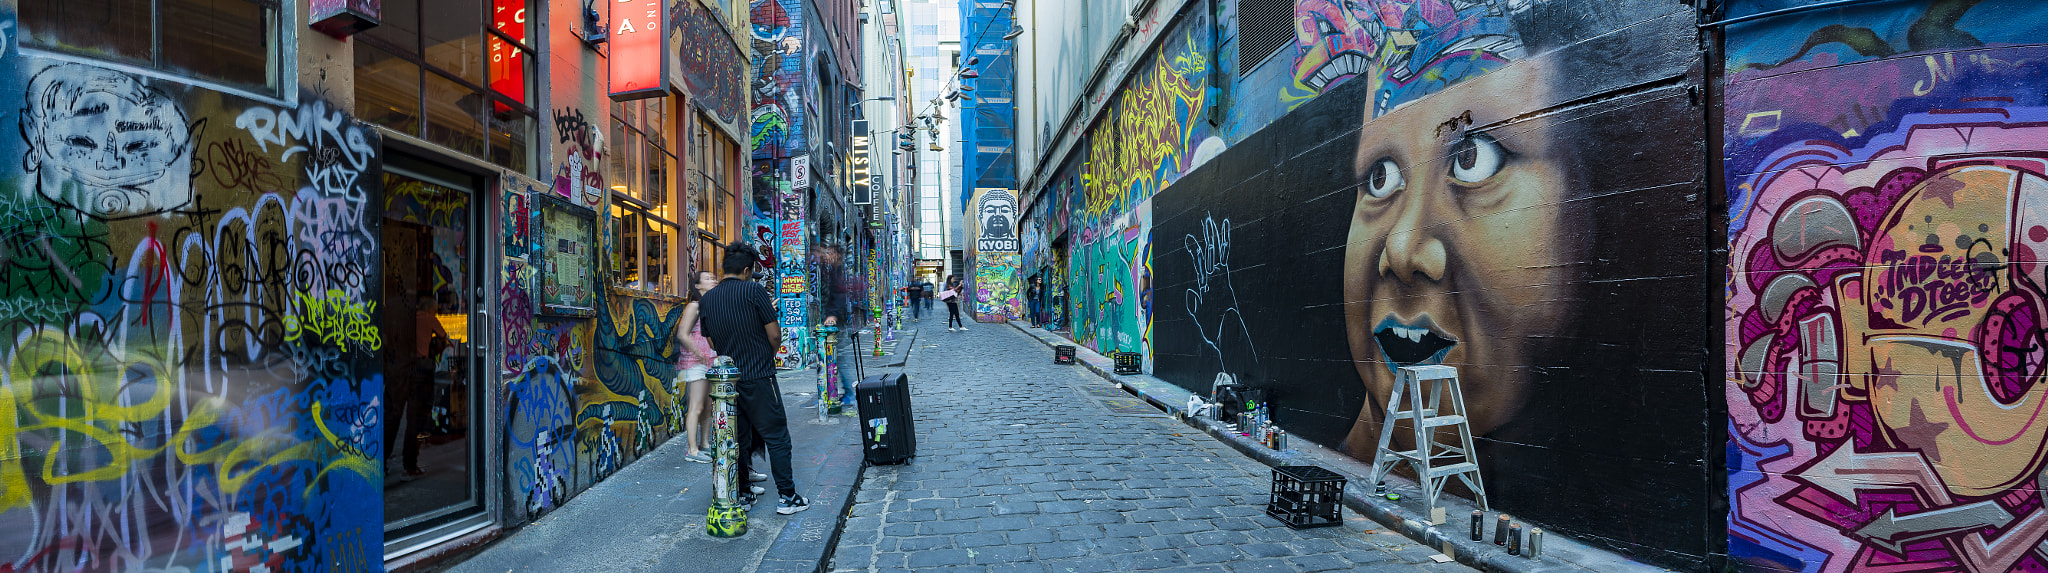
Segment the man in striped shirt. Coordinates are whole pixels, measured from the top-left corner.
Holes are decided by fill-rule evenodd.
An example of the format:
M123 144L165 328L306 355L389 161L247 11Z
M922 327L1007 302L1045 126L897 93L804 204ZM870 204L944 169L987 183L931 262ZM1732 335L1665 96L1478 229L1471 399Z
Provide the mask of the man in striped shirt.
M740 371L736 402L739 451L736 472L749 478L753 450L765 444L780 499L777 513L787 515L808 509L808 502L796 491L791 462L792 445L774 367L775 352L782 337L773 298L764 286L748 280L761 255L753 246L737 241L725 247L721 282L699 301L702 331L721 355L730 356ZM743 501L751 505L754 496L748 494Z

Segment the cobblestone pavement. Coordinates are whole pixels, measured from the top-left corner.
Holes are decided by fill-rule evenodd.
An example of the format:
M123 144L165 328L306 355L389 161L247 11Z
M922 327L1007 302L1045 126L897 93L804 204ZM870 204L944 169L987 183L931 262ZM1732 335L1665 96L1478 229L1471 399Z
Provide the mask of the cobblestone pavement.
M1344 526L1295 531L1262 514L1271 469L1152 409L1134 408L1102 379L1077 366L1053 366L1050 350L1009 326L981 324L961 334L926 327L905 367L911 383L919 456L906 465L869 467L831 562L832 571L891 571L1084 572L1150 570L1235 572L1382 571L1472 571L1457 563L1439 564L1429 558L1437 552L1349 513Z

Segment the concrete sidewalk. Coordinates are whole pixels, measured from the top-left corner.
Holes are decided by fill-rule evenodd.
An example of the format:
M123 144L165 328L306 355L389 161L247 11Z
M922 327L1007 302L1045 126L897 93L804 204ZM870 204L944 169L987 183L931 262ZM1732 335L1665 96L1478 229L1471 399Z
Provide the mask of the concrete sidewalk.
M1014 327L1047 346L1075 345L1077 364L1118 388L1180 418L1182 422L1212 436L1244 454L1270 466L1289 465L1316 465L1346 476L1345 507L1414 540L1439 549L1464 564L1487 572L1629 571L1652 572L1668 571L1552 533L1546 537L1543 557L1531 558L1512 555L1486 541L1472 542L1464 532L1469 514L1477 507L1467 500L1447 494L1438 501L1451 517L1447 524L1431 526L1421 514L1420 489L1414 482L1393 474L1386 479L1389 490L1400 495L1403 501L1391 501L1371 493L1370 464L1306 441L1296 441L1283 451L1270 450L1254 440L1228 431L1222 423L1207 419L1188 419L1183 411L1191 391L1149 375L1115 375L1113 360L1047 330L1011 323ZM1487 512L1488 520L1498 514Z
M724 540L706 536L704 521L712 496L711 465L688 462L682 438L675 438L548 514L446 570L461 573L503 573L511 571L710 571L815 572L838 533L841 518L859 479L862 463L857 419L850 411L820 425L814 409L807 407L815 392L815 370L797 370L778 375L794 448L793 462L798 491L812 502L810 510L790 516L777 515L772 480L761 484L770 490L750 511L747 535ZM766 470L764 461L755 467Z

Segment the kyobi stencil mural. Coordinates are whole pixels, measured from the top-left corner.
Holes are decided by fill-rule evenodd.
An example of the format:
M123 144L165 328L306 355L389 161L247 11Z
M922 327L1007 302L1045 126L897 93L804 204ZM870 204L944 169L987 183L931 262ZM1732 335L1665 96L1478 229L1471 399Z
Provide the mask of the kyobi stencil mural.
M0 71L0 99L10 111L0 152L11 158L0 183L0 294L0 571L207 570L264 566L277 570L376 570L381 553L382 409L379 173L377 134L308 92L297 107L279 107L88 65L9 55Z
M972 286L976 290L975 311L977 319L999 321L1022 318L1024 305L1018 270L1021 263L1020 246L1017 229L1018 202L1011 190L1000 188L978 188L973 197L973 231L976 238L975 277Z
M1600 11L1569 1L1503 2L1474 10L1496 10L1519 51L1488 52L1503 59L1476 71L1470 55L1411 68L1417 78L1437 78L1427 98L1411 91L1388 106L1383 84L1352 80L1327 90L1178 179L1149 201L1152 374L1204 395L1220 380L1267 389L1277 422L1297 436L1367 459L1376 447L1389 391L1401 365L1442 364L1458 368L1493 506L1549 529L1665 563L1697 568L1714 551L1707 437L1700 421L1706 403L1705 297L1704 176L1698 156L1669 150L1701 147L1705 109L1685 71L1696 67L1696 15L1684 4L1641 0L1605 3ZM1096 274L1085 239L1074 255L1075 294ZM1421 9L1427 2L1358 2L1366 7Z
M1291 108L1354 78L1365 77L1373 97L1371 115L1378 116L1401 104L1469 78L1479 76L1521 56L1522 42L1508 18L1515 0L1295 0L1296 53L1292 70L1293 83L1283 89L1280 100Z
M2043 326L2048 317L2048 95L2037 87L2048 77L2048 48L2032 45L2048 35L2048 17L2032 1L1890 3L1737 26L1728 32L1726 142L1729 219L1725 358L1729 445L1729 554L1737 563L1759 570L1826 571L1872 570L2025 571L2048 569L2048 513L2039 490L2048 449Z

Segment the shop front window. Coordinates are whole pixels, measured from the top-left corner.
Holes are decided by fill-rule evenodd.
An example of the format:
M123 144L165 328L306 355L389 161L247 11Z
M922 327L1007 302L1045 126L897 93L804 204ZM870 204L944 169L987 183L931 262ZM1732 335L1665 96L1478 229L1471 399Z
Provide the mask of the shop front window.
M670 190L675 184L670 176L677 160L668 135L673 129L668 109L676 101L665 97L612 103L610 137L612 151L606 167L612 195L615 247L613 251L613 283L616 287L669 295L681 295L685 287L677 279L679 262L673 255L682 248L680 217Z
M691 223L699 238L699 250L695 268L717 272L715 265L715 245L734 240L746 240L737 231L740 227L735 218L740 211L737 204L739 145L707 117L697 114L691 134L689 179L691 184L689 202Z

